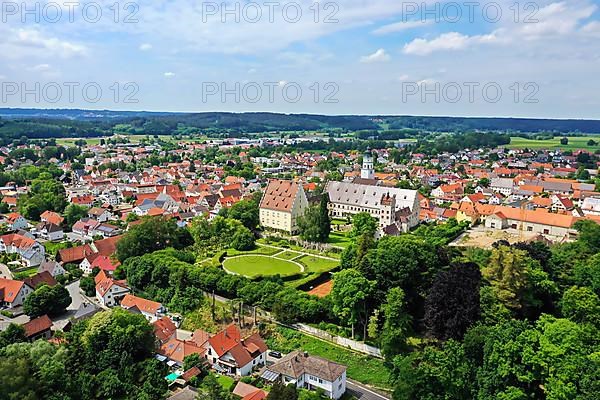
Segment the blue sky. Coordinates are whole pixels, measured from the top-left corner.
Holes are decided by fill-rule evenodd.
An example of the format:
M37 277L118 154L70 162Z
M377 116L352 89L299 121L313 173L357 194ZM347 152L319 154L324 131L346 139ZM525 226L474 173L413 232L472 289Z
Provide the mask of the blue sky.
M393 0L285 1L268 6L268 1L227 2L228 9L240 9L224 16L222 3L187 0L161 0L144 3L118 2L119 14L115 15L114 0L80 3L70 9L64 2L27 1L28 10L39 10L27 15L19 2L3 6L0 27L0 101L3 106L16 107L73 108L172 111L269 111L290 113L503 116L558 118L600 118L600 14L598 1L583 0L527 2L508 0L476 3L469 9L466 2L402 2ZM303 15L294 20L299 5ZM263 15L253 22L258 9ZM56 14L59 5L62 11L60 18Z

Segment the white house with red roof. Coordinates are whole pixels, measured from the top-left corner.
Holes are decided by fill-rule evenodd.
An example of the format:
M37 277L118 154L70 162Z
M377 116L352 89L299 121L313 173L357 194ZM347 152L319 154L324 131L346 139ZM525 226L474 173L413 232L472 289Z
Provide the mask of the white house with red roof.
M119 304L126 294L130 292L130 290L125 280L115 280L105 274L104 271L100 271L98 275L95 277L96 287L96 298L102 306L109 307L113 307Z
M11 309L16 307L22 305L26 297L34 291L34 289L22 281L0 278L0 306Z
M142 314L150 323L156 322L166 311L162 304L158 302L153 301L138 297L131 294L126 294L121 301L120 306L125 309L131 312L138 313Z
M2 235L0 238L0 252L5 252L10 254L15 253L20 255L23 263L29 267L34 267L38 266L45 261L45 247L34 239L30 237L16 233L12 233L10 234Z
M28 222L23 216L18 213L14 212L14 213L7 214L5 218L6 222L7 227L8 226L9 230L14 230L14 231L22 229L26 229L28 226Z
M239 329L236 325L231 325L207 340L205 344L206 350L205 357L209 362L217 371L240 376L245 376L250 374L254 368L258 368L266 364L266 358L267 346L261 337L256 333L244 338L241 337L241 333Z

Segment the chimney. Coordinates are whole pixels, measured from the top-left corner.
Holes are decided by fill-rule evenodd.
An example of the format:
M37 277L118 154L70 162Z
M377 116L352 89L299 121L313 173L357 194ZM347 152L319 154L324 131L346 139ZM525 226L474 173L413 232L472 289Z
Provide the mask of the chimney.
M306 351L305 350L303 354L305 358L308 358L308 352Z

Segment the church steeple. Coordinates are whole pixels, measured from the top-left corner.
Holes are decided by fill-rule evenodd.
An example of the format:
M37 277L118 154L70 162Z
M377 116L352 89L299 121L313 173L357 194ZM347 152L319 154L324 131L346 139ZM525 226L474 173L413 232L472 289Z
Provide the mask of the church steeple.
M373 156L371 151L368 147L367 149L363 156L363 163L361 171L361 178L364 179L374 179L375 176L374 171Z

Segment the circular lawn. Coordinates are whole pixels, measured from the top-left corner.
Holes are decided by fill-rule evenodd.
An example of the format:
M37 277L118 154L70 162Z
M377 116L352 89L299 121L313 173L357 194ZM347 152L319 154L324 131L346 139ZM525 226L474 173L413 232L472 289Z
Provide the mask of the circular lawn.
M244 255L224 259L223 266L226 271L233 274L243 275L250 278L254 278L262 276L271 276L279 274L281 276L290 276L302 272L304 269L301 264L295 262L263 255Z

